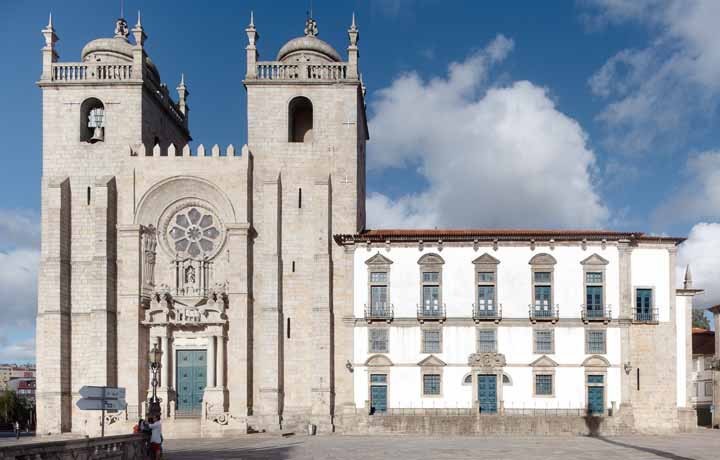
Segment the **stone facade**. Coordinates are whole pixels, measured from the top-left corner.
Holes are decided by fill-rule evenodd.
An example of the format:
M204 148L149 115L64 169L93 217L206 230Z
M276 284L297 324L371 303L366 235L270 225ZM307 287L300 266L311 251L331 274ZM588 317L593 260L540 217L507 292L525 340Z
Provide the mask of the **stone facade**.
M144 47L146 37L140 18L132 29L119 19L113 38L93 40L84 47L79 63L59 63L52 20L44 30L43 71L39 84L43 93L42 253L38 313L38 416L40 433L77 432L93 434L99 431L99 413L78 410L75 405L82 385L124 386L129 409L123 415L108 414L109 429L126 430L124 419L132 419L146 411L150 384L147 353L152 346L163 351L158 390L168 433L194 432L209 436L249 430L278 430L314 422L321 431L333 431L336 406L352 403L351 381L334 370L352 350L350 331L338 326L340 317L351 313L352 255L333 243L332 234L356 232L364 228L364 160L367 132L363 90L357 67L357 26L351 24L347 62L317 36L317 25L310 20L304 36L288 42L275 62L257 62L257 32L252 21L247 30L248 144L241 149L198 146L190 150L188 88L182 79L174 102ZM198 360L187 385L181 379L188 376L187 357Z
M258 33L252 17L246 31L248 144L242 147L190 147L188 88L182 77L175 103L144 47L146 37L140 18L131 30L123 18L116 22L115 37L93 40L83 48L80 62L59 62L52 20L45 26L42 75L43 125L42 235L37 324L37 397L38 433L100 433L100 413L76 409L80 388L85 385L125 387L128 410L104 415L107 432L127 432L136 418L146 413L151 388L148 353L154 347L163 352L157 379L165 436L221 436L259 430L303 429L311 422L322 432L374 431L371 427L396 426L392 419L370 421L366 405L369 378L358 370L370 366L379 372L394 365L387 356L365 356L367 324L357 300L367 293L366 249L383 248L377 266L389 265L396 251L428 253L421 264L432 269L444 264L437 251L468 253L516 250L532 256L531 269L538 272L555 262L547 252L600 253L613 260L606 273L619 307L603 326L612 338L612 359L589 356L584 367L614 379L612 393L624 417L604 423L610 433L629 426L648 431L679 429L687 403L686 374L690 364L689 332L684 333L695 290L676 291L673 266L678 240L608 232L514 234L480 233L460 238L384 235L365 230L365 143L369 138L358 61L358 28L352 19L346 61L327 43L317 38L317 23L308 18L304 35L286 42L274 61L258 61ZM649 325L632 321L635 287L652 284L662 298L663 311ZM500 353L463 356L463 366L502 378L507 361ZM451 361L428 357L416 363L423 375L463 378L463 371ZM582 433L581 419L548 420L548 425ZM502 258L489 255L468 261L470 267L494 267ZM478 409L477 377L472 376L467 410ZM634 377L627 369L643 368L643 391L633 391ZM558 363L547 357L533 361L535 371L553 369ZM425 419L408 419L397 423L416 433ZM408 273L399 265L390 268L402 278L419 274L417 266ZM554 378L561 379L568 363L560 362ZM558 313L550 324L568 321ZM586 263L604 264L602 255ZM478 424L472 413L463 423ZM448 325L466 320L459 314Z

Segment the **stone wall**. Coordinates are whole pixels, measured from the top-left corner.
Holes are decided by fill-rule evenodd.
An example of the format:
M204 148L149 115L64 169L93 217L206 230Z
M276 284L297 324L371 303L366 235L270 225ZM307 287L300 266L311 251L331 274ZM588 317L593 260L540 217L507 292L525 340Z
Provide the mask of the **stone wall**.
M145 440L142 434L131 435L109 436L102 438L92 438L23 444L7 447L0 447L0 460L21 459L33 459L42 460L46 459L59 460L91 460L100 458L122 460L140 460L145 459Z

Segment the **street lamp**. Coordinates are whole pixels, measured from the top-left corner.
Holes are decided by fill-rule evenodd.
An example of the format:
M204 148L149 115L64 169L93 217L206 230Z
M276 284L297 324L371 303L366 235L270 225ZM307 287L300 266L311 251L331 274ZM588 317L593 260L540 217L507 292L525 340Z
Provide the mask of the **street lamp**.
M156 419L159 419L161 413L160 402L157 396L157 391L158 381L157 376L161 361L162 351L157 348L157 344L154 344L152 349L148 352L148 357L152 374L152 379L151 383L152 387L152 395L149 407L149 415Z

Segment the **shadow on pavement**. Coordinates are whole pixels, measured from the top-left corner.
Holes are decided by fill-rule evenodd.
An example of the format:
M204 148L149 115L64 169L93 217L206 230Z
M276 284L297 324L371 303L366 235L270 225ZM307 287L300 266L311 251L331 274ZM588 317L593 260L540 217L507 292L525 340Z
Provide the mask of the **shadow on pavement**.
M674 460L694 460L693 458L680 456L672 453L656 449L629 444L613 440L599 436L594 436L594 438L607 443L618 446L633 449L644 452L648 453L653 454L659 457Z
M227 447L220 449L216 449L210 448L194 450L184 450L170 451L163 454L163 458L169 460L183 460L196 459L200 458L210 460L229 460L233 459L242 460L254 460L258 459L269 460L282 460L290 458L290 451L303 443L297 443L280 447Z

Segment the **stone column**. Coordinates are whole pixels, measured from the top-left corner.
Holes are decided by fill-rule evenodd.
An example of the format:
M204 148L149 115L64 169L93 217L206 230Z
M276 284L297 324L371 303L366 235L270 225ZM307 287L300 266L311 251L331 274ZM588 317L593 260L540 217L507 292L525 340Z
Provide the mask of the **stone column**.
M631 263L632 248L629 240L621 240L618 242L619 262L619 297L618 320L620 325L621 347L621 412L623 408L631 409L632 380L633 372L627 373L624 368L626 363L630 363L631 367L637 365L630 362L631 350L631 343L630 328L632 324L632 310Z
M720 332L720 306L714 306L709 310L713 313L715 334L715 350L713 372L713 406L715 410L712 415L713 419L712 422L713 427L720 425Z
M216 373L216 386L222 389L226 386L224 380L225 342L224 337L221 335L216 336L217 346Z
M70 220L70 184L67 178L45 179L42 194L42 239L38 279L37 332L36 336L37 364L37 391L36 395L37 421L37 432L44 434L50 433L55 434L71 430L71 414L73 410L71 396L71 368L70 353L71 335L70 312L71 307L70 244L71 225Z
M163 390L167 391L170 386L169 383L169 368L168 363L170 351L168 346L169 340L168 340L167 334L160 338L161 342L161 348L162 352L161 359L161 371L160 386Z
M248 263L248 236L249 224L226 224L227 234L226 246L229 259L228 269L228 302L229 308L226 312L228 319L229 327L227 331L227 356L232 356L232 366L228 366L226 388L228 389L229 403L228 410L236 417L243 417L248 415L248 407L252 404L251 397L252 353L248 354L248 348L253 332L250 327L249 317L252 313L252 306L249 302L248 289L248 280L252 275L252 269Z
M211 335L207 337L208 342L207 349L207 358L206 384L206 388L211 388L215 386L214 372L215 360L215 337Z
M333 411L331 398L332 390L332 373L331 336L332 332L331 317L331 269L330 246L331 230L328 225L328 219L330 211L330 183L328 178L315 181L313 189L313 206L312 210L315 224L314 239L314 265L312 273L313 304L312 308L314 325L312 341L314 349L315 357L312 362L312 395L311 408L313 421L321 432L332 432L333 418Z
M258 284L254 289L257 308L255 312L256 319L253 336L254 354L263 358L254 361L253 376L258 393L254 400L254 414L259 417L258 422L269 431L279 430L283 393L282 319L281 288L282 283L281 246L282 233L281 212L282 203L281 194L282 186L279 178L264 181L262 188L261 224L256 242L257 252L253 257L256 262L255 273Z

